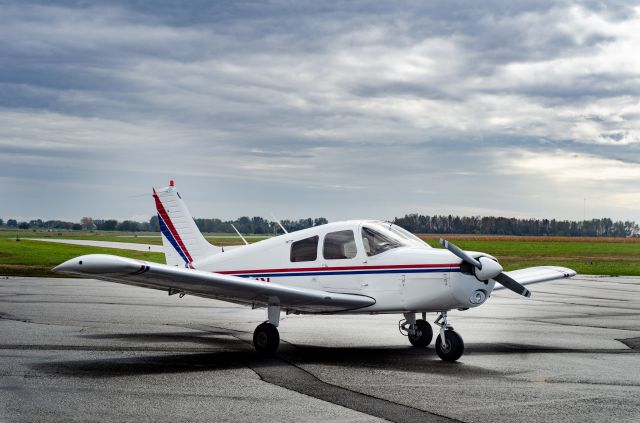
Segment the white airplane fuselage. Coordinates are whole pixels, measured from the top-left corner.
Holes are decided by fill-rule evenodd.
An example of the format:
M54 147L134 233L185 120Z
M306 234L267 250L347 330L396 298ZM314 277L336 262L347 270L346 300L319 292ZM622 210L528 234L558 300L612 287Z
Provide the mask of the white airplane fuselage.
M278 236L213 255L191 263L195 269L256 279L268 283L340 293L364 295L375 299L375 304L348 313L383 313L436 312L454 309L465 309L479 306L488 299L495 285L495 280L480 281L474 275L462 272L460 259L446 249L434 249L418 239L407 240L406 245L398 246L378 254L368 255L361 235L363 226L375 225L377 230L384 231L383 223L367 221L345 221L332 223ZM343 231L353 231L356 251L351 251L352 258L325 258L324 245L326 235ZM291 262L292 243L318 236L315 260Z
M445 249L434 249L405 229L387 222L358 220L331 223L279 236L237 248L227 249L209 243L199 230L172 180L168 187L153 191L166 264L143 261L104 254L90 254L68 260L52 269L59 273L77 275L142 287L167 291L169 295L192 295L266 308L267 320L256 327L252 342L259 354L275 354L280 342L278 329L281 311L297 313L402 313L404 318L398 324L399 329L414 347L426 348L433 340L433 331L426 319L426 312L439 312L434 324L440 327L435 343L436 354L445 361L456 361L464 352L464 341L448 322L447 311L454 309L464 310L482 305L490 296L496 283L524 297L530 297L530 291L523 285L571 277L576 272L567 268L552 266L539 266L508 272L491 255L463 250L446 240L439 240ZM417 320L416 313L423 313L422 318Z

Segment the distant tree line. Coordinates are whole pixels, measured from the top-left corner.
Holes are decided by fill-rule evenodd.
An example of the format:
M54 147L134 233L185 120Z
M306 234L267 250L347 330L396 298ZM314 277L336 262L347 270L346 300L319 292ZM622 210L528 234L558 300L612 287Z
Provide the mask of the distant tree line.
M79 222L71 222L59 220L47 220L37 219L19 222L15 219L0 220L0 227L22 229L47 230L93 230L137 232L159 231L158 215L154 215L147 221L141 222L130 220L119 221L114 219L94 219L90 217L82 217ZM231 225L232 223L241 233L264 234L269 234L281 231L275 222L259 217L240 217L239 219L224 221L220 219L198 218L194 220L199 229L204 232L235 233ZM320 217L295 220L281 220L282 225L291 232L328 223L326 218Z
M414 233L458 234L509 235L550 236L603 236L618 237L637 236L640 232L639 225L632 221L617 221L607 218L576 221L549 219L525 219L497 217L438 215L432 216L416 214L410 214L394 219L394 223ZM136 232L160 231L157 214L148 221L141 222L130 220L119 221L114 219L94 219L85 216L78 222L38 219L18 222L16 219L0 220L0 227L21 229L58 230L94 230ZM261 234L277 233L280 229L275 222L261 217L245 217L234 220L223 220L215 218L198 218L194 219L199 229L204 232L234 233L231 223L242 233ZM291 232L328 223L327 219L321 217L295 220L281 220L282 225Z
M0 227L6 228L27 229L54 230L95 230L118 231L154 231L150 222L139 222L130 220L120 221L112 219L107 220L99 219L93 219L90 217L84 217L78 222L74 222L58 220L48 220L36 219L28 221L21 221L19 222L15 219L8 219L5 223L4 219L0 219Z
M438 215L434 216L415 214L408 214L403 217L394 219L394 223L414 233L457 234L516 235L543 236L592 236L597 237L602 236L619 237L634 236L640 232L638 224L632 221L614 221L608 218L604 218L579 221L548 219L525 219L498 217L491 216L487 217L474 216L468 217Z
M223 221L219 219L212 219L198 218L194 219L199 229L204 232L234 232L231 223L242 233L263 234L268 234L275 233L279 227L275 222L259 217L254 217L250 218L245 216L233 221ZM295 220L282 220L281 223L287 230L291 232L328 223L326 218L321 217L319 218L310 218Z

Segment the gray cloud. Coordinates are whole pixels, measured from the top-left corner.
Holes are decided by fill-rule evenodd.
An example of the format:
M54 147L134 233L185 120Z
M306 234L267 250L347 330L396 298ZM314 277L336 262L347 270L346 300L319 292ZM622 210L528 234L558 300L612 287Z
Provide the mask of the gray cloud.
M494 1L472 4L465 2L308 2L100 2L39 2L0 3L0 188L11 200L0 207L0 217L37 216L75 218L85 215L124 217L151 214L151 205L134 197L174 176L194 200L194 214L227 217L274 212L283 217L321 214L330 217L387 217L411 211L509 214L580 218L582 197L604 198L592 212L640 220L626 204L639 197L640 189L612 170L616 161L634 167L640 159L640 60L636 58L640 12L631 2L526 2ZM581 179L558 178L550 168L532 174L529 164L561 156L563 166L592 165L612 174L607 178L585 176ZM478 195L478 186L489 187L492 195ZM601 196L603 185L611 195Z

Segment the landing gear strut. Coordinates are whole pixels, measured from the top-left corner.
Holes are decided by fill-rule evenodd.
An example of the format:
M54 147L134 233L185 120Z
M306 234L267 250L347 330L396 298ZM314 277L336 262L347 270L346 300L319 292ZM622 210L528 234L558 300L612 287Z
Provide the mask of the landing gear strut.
M279 333L277 327L279 325L280 309L280 305L269 305L267 311L268 320L256 327L253 336L253 341L254 347L259 354L267 355L275 353L278 348L280 340Z
M423 313L423 318L416 320L415 313L404 313L405 318L399 322L399 329L402 334L408 337L410 343L416 347L427 347L431 342L433 336L433 332L431 327L425 319L425 313Z
M464 351L464 343L460 335L454 331L453 327L449 325L447 318L447 311L443 311L434 323L440 327L440 333L436 340L436 351L438 355L442 360L452 362L458 360L462 355Z

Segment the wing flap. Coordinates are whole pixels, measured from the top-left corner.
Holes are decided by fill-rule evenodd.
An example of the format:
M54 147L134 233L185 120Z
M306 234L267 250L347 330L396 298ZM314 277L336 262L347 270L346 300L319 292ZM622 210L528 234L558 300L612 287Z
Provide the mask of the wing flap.
M193 295L255 305L278 304L285 308L294 311L317 313L346 311L365 307L375 304L375 299L362 295L335 293L319 290L287 286L245 278L198 270L175 267L111 255L92 254L74 258L54 268L55 272L69 274L80 275L96 279L156 289L166 290L171 289Z

